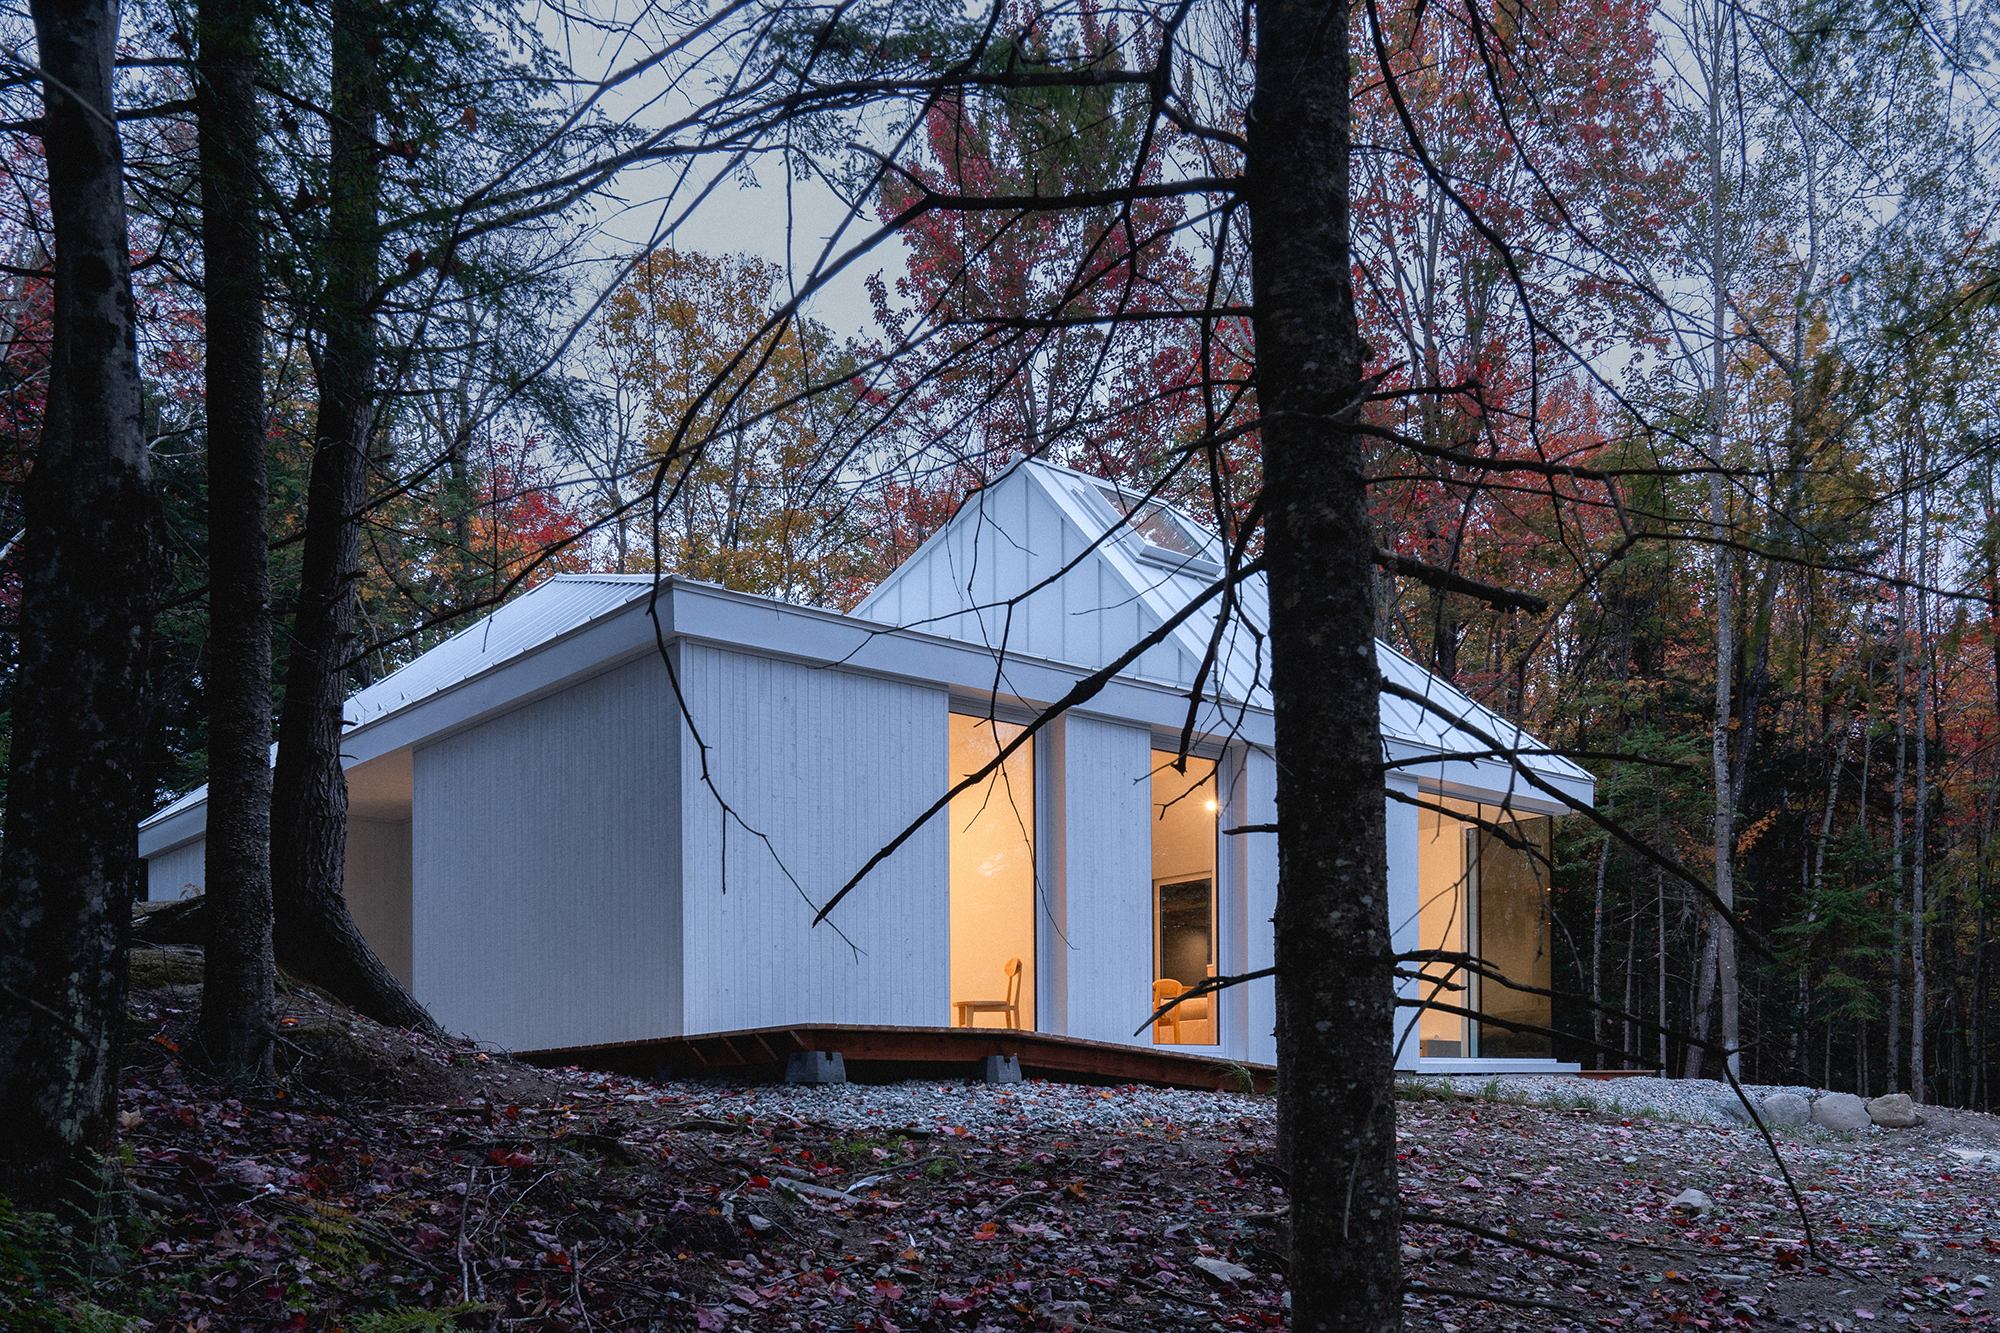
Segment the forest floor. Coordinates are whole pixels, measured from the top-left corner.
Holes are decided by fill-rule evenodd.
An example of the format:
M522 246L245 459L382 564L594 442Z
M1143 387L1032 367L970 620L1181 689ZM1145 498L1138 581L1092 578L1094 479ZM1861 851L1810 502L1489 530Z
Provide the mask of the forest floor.
M203 1087L177 1057L199 998L188 953L139 956L119 1122L122 1185L105 1202L122 1215L115 1272L45 1276L44 1304L0 1294L0 1322L20 1327L170 1331L507 1329L1248 1330L1287 1327L1285 1197L1272 1158L1270 1097L1047 1085L796 1089L643 1082L526 1067L469 1046L441 1046L373 1025L304 988L284 997L285 1096L235 1100ZM1418 1091L1399 1104L1406 1206L1415 1218L1405 1229L1408 1327L1448 1332L1567 1329L1974 1327L1990 1323L2000 1269L2000 1120L1934 1111L1918 1129L1841 1137L1800 1130L1778 1141L1814 1224L1811 1251L1778 1169L1755 1131ZM1688 1187L1713 1197L1703 1213L1672 1205Z

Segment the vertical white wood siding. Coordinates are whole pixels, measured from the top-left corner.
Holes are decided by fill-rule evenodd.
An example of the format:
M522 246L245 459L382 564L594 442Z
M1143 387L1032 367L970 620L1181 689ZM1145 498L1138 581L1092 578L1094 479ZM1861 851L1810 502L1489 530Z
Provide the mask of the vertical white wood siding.
M147 879L146 900L151 901L175 900L202 894L205 886L205 838L197 840L153 857L147 861Z
M947 820L935 817L855 889L825 925L810 927L813 910L947 788L947 691L683 642L677 649L684 686L718 792L751 827L770 837L769 848L733 820L724 839L724 814L701 780L700 759L692 740L684 740L680 764L684 837L680 853L685 925L685 1030L696 1033L810 1021L941 1026L948 1023L949 877Z
M414 875L412 976L415 993L446 1028L519 1050L634 1039L681 1033L677 722L664 668L656 658L642 658L415 752L413 830Z
M1255 971L1270 967L1274 960L1274 927L1278 874L1277 839L1273 833L1244 834L1230 840L1247 844L1243 853L1246 863L1247 970ZM1275 1064L1275 981L1267 978L1243 986L1249 1047L1247 1053L1249 1060ZM1263 825L1276 822L1275 761L1269 752L1251 747L1245 759L1244 823Z
M1387 889L1393 948L1400 953L1419 948L1418 914L1420 905L1418 862L1421 833L1419 808L1394 799L1387 799L1385 817L1388 860ZM1396 1068L1415 1071L1420 1052L1417 1034L1412 1029L1419 1013L1416 1009L1398 1008L1395 1020ZM1385 779L1387 787L1409 797L1418 797L1417 778L1392 771ZM1397 987L1398 998L1419 998L1419 982L1403 981ZM1447 992L1437 997L1442 1002L1454 1002Z
M1071 948L1068 938L1067 871L1067 742L1068 718L1057 718L1037 734L1036 815L1036 868L1038 880L1036 903L1036 1023L1039 1030L1060 1035L1069 1034L1070 1008L1069 976Z
M349 817L343 888L349 910L362 934L379 958L407 986L411 984L412 940L412 827L409 820L395 821Z
M1222 975L1239 975L1249 970L1250 936L1251 858L1245 835L1223 836L1222 831L1248 823L1249 799L1246 746L1230 745L1218 767L1217 936L1217 972ZM1219 1045L1230 1056L1247 1058L1249 999L1239 987L1221 993L1213 1003L1217 1006Z
M1065 721L1065 852L1068 1036L1128 1044L1150 1044L1150 1034L1132 1035L1148 1015L1152 969L1150 770L1150 729L1072 714Z
M1065 565L1081 556L1102 529L1083 531L1058 508L1043 488L1054 474L1022 469L968 500L957 518L899 568L853 613L857 616L1047 659L1095 667L1108 663L1158 626L1158 618L1098 549L1057 578ZM1149 649L1130 670L1130 674L1177 684L1192 681L1197 661L1171 642ZM1010 621L1005 599L1054 579L1014 606Z

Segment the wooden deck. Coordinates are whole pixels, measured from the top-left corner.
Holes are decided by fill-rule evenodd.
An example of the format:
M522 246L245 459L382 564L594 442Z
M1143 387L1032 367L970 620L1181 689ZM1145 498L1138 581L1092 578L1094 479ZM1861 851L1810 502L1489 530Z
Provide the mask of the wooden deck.
M726 1077L769 1082L782 1077L788 1055L802 1051L841 1052L849 1080L860 1082L977 1076L982 1059L994 1055L1018 1057L1024 1077L1107 1085L1136 1084L1193 1089L1241 1089L1245 1070L1261 1092L1273 1086L1275 1067L1207 1056L1010 1029L824 1024L803 1024L517 1053L521 1060L544 1067L575 1066L646 1077Z

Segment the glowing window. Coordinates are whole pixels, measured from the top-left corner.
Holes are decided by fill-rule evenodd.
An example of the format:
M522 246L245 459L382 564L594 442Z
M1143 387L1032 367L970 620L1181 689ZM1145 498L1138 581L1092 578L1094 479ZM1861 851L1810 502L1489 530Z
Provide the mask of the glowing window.
M950 801L950 1018L954 1026L1035 1028L1035 942L1034 747L1032 739L1013 753L993 774ZM954 785L984 767L1023 729L1017 725L954 713L949 716L949 781Z
M1217 974L1216 868L1218 809L1215 761L1190 757L1185 774L1174 769L1174 752L1154 750L1151 782L1153 982L1147 1010ZM1207 996L1184 1002L1154 1025L1154 1044L1211 1045L1219 1043L1216 996Z

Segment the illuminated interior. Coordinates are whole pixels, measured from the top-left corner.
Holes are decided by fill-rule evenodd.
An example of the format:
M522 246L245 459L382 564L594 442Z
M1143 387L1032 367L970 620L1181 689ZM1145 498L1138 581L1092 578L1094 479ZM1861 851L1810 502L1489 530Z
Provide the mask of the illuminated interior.
M1550 922L1546 905L1550 819L1518 817L1497 807L1426 795L1425 801L1469 818L1460 819L1428 809L1419 811L1419 948L1476 953L1489 967L1517 983L1548 989L1551 983ZM1484 1017L1546 1027L1552 1023L1552 1000L1469 976L1448 961L1422 964L1421 998L1478 1012ZM1518 1032L1456 1014L1424 1010L1419 1019L1420 1054L1429 1057L1545 1058L1553 1054L1548 1036ZM1520 846L1514 846L1472 820L1498 825ZM1438 981L1463 989L1439 989Z
M1153 990L1148 1009L1216 974L1216 864L1218 809L1215 761L1190 757L1185 774L1174 769L1175 753L1152 751ZM1186 1001L1154 1025L1154 1044L1213 1045L1218 1043L1215 996Z
M985 780L955 797L950 804L950 1000L953 1026L1035 1028L1035 984L1034 743L1031 739ZM953 712L949 717L949 781L954 785L986 765L1022 727ZM1009 963L1017 960L1016 975L1009 975Z

